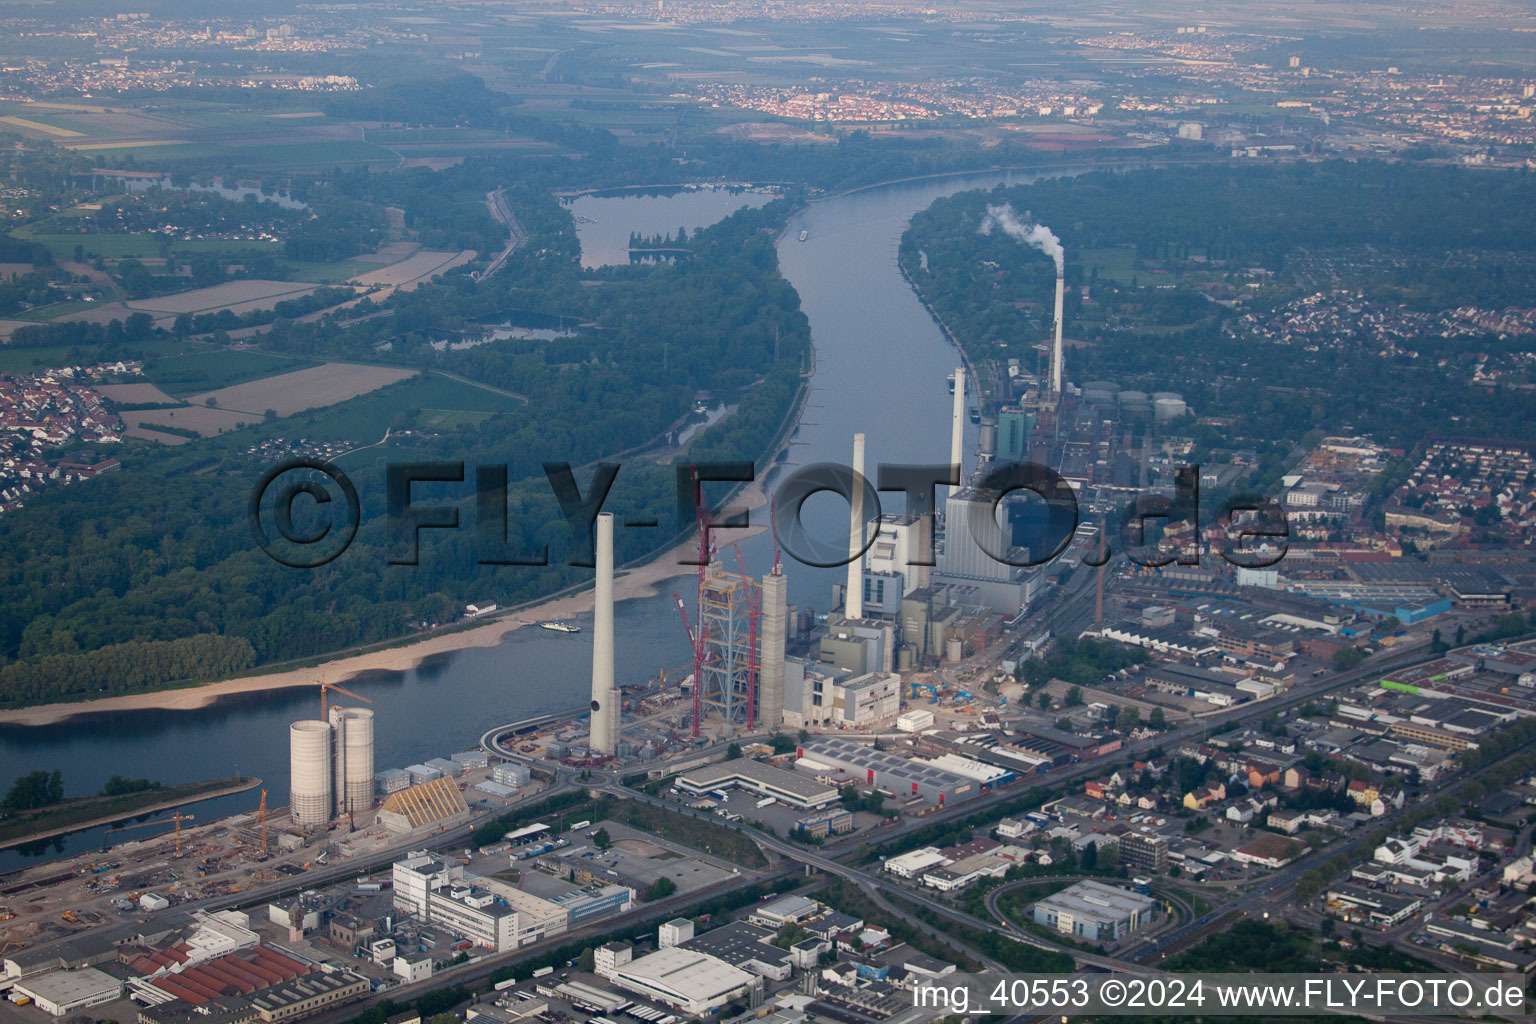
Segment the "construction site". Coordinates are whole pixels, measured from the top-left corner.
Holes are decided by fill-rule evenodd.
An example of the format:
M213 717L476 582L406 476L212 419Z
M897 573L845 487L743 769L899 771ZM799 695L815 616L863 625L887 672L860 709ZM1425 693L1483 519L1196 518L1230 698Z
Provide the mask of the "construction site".
M184 808L158 813L150 820L122 822L106 830L106 844L101 850L31 866L0 878L0 956L106 926L140 920L159 910L236 897L270 886L295 883L315 869L351 861L374 859L467 824L476 810L495 810L520 797L543 791L547 782L516 766L492 765L483 750L472 750L399 769L374 770L371 711L332 704L332 693L366 704L368 699L321 681L321 718L295 722L291 728L292 789L287 800L264 789L253 793L250 811L205 822Z

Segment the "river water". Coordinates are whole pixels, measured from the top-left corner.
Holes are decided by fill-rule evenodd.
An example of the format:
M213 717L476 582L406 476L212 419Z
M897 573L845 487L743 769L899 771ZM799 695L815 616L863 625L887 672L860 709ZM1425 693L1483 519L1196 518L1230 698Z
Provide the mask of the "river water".
M771 488L790 466L851 460L852 434L866 432L868 472L880 463L947 462L951 400L944 381L956 364L956 354L900 274L896 262L899 239L909 218L942 196L966 189L1030 181L1034 175L1002 172L919 180L868 189L814 203L796 216L778 246L783 273L798 291L813 332L817 360L807 407L787 459L768 478ZM195 711L146 711L80 717L48 727L0 726L0 784L36 768L62 770L68 795L94 792L113 774L180 782L244 773L262 777L272 805L286 804L288 780L287 726L292 720L318 716L318 695L303 688L250 694ZM584 701L590 672L590 628L577 636L524 628L497 646L443 654L410 671L379 673L346 683L373 701L377 769L381 771L472 747L490 727L574 706ZM637 683L690 662L691 654L671 591L687 592L687 578L663 586L658 597L620 602L615 612L620 684ZM814 569L786 560L790 602L825 612L844 569ZM100 828L49 841L38 850L0 850L0 871L101 847L106 835ZM804 520L811 537L845 546L849 513L845 502L825 494L806 502ZM200 803L193 810L200 821L256 808L255 791ZM772 566L772 539L763 533L740 544L747 571L760 575ZM902 511L900 495L881 495L887 511Z

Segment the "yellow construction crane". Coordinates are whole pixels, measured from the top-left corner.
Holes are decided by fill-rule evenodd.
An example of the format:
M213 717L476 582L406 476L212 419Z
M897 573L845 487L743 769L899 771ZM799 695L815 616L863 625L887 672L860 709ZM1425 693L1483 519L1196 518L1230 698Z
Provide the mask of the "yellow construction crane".
M370 699L358 695L336 684L328 683L322 678L315 682L321 689L321 716L320 720L328 722L329 699L329 691L335 691L365 703L373 703Z
M188 814L175 814L168 818L116 827L108 829L107 832L115 832L171 823L175 825L175 855L179 857L181 853L181 822L194 820L194 815Z

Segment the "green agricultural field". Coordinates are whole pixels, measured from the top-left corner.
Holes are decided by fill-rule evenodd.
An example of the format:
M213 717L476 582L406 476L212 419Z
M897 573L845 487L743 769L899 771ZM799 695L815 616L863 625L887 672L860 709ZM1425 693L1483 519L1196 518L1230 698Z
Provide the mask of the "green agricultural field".
M0 373L17 373L24 374L37 373L44 369L65 365L78 361L70 356L71 351L81 358L90 358L91 354L84 350L76 350L69 346L14 347L0 344Z
M1096 268L1101 279L1111 280L1124 285L1129 285L1133 277L1140 272L1146 272L1140 269L1137 252L1134 246L1119 246L1115 247L1082 250L1080 258L1086 270L1090 272Z
M288 279L319 284L336 284L343 283L355 277L381 268L381 264L350 260L344 260L331 263L321 263L301 261L282 261Z
M282 242L263 240L230 240L209 238L211 239L178 240L170 243L173 252L185 255L207 253L227 254L276 252L282 249Z
M47 322L65 315L78 312L92 308L94 304L81 300L58 302L36 307L16 314L15 319L42 322Z
M424 429L448 430L459 424L482 420L498 413L511 412L523 408L521 403L490 391L435 375L414 378L329 408L300 414L283 421L287 432L319 440L351 440L369 443L381 439L385 430L406 420Z
M488 411L478 411L447 409L431 409L423 408L418 421L419 425L427 429L440 430L450 430L463 425L473 425L484 421L493 414Z
M23 228L14 233L20 237L28 237L47 246L57 260L74 260L75 245L81 246L87 259L98 256L108 259L139 258L157 258L165 255L165 248L184 257L204 253L236 255L243 253L280 251L283 243L263 240L235 240L213 239L178 240L164 245L158 236L149 234L77 233L28 234Z
M367 142L374 145L409 145L495 141L532 141L489 129L469 128L374 128L367 131L365 137Z
M229 147L214 143L192 143L180 144L169 138L162 144L155 142L149 144L129 143L115 145L105 142L90 147L76 146L76 150L88 156L103 155L108 167L133 166L142 163L152 169L160 168L168 162L218 158L235 155L236 151Z
M163 255L159 236L145 235L87 233L71 234L40 234L31 236L32 240L47 246L56 259L73 260L75 245L81 245L88 260L96 256L110 259L158 257ZM17 231L17 235L24 235L23 231Z
M102 353L94 347L76 347L61 345L30 347L16 347L0 344L0 372L35 373L42 369L82 363L93 363L102 360ZM153 338L132 345L132 355L149 359L173 357L189 350L205 351L208 347L202 343L163 338Z
M149 380L174 397L180 398L262 378L316 366L318 362L255 351L230 350L201 346L185 353L154 360L146 365L145 372Z

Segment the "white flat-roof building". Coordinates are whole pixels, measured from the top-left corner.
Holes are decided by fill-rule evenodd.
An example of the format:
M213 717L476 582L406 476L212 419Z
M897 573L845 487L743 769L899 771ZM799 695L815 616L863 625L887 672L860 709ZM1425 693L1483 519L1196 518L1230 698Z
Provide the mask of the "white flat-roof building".
M1000 785L1015 779L1015 773L1007 769L953 753L945 753L936 757L913 759L916 764L928 765L964 777L974 779L986 786Z
M927 869L948 864L951 860L942 854L937 848L927 847L889 858L884 862L883 869L899 877L908 878L916 877Z
M799 895L788 895L758 906L749 913L747 920L765 927L776 929L788 924L801 924L821 915L827 909L817 901Z
M658 948L668 948L679 945L693 938L695 933L695 924L693 920L686 918L677 918L659 925L658 934Z
M840 795L835 788L820 782L808 775L785 770L747 758L739 758L697 768L678 777L677 785L682 791L697 795L717 789L737 787L772 797L797 808L812 809L824 807L838 800Z
M701 1016L752 990L760 981L753 975L707 954L678 947L663 949L617 968L611 981L618 986L691 1015Z
M54 1016L63 1016L84 1008L115 1000L121 996L122 984L119 980L92 966L82 969L53 971L27 978L17 982L13 990L32 999L39 1009Z
M1037 902L1034 911L1034 922L1062 933L1094 942L1115 941L1142 927L1150 921L1157 905L1154 899L1124 889L1094 881L1082 881Z

